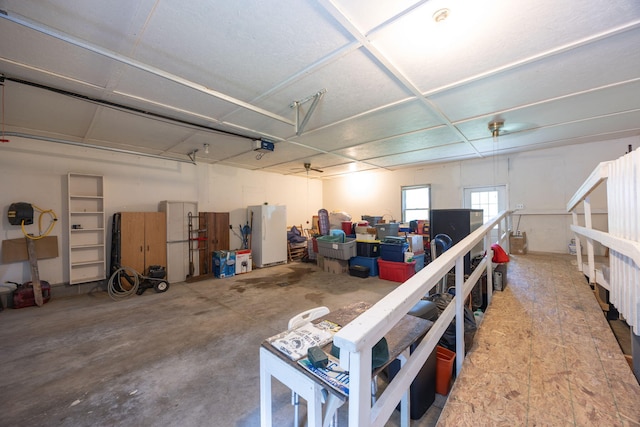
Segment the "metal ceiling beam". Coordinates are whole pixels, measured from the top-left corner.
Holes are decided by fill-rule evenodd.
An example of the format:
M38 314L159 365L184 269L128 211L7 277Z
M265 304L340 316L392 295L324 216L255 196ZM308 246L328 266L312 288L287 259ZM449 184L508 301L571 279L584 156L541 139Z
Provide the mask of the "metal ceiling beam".
M9 136L23 138L68 145L84 148L89 148L124 154L146 157L183 163L196 164L195 159L195 154L198 150L193 151L187 155L190 160L164 156L128 150L121 149L105 146L96 145L56 138L24 133L16 132L5 132L3 136Z
M300 136L303 132L305 127L316 108L318 103L326 92L326 89L322 89L315 94L302 100L298 101L294 101L291 105L292 108L295 108L295 131L297 136ZM311 105L308 111L302 120L300 123L300 109L302 104L309 101L309 100L313 100Z
M243 101L217 91L212 90L203 85L194 82L141 62L112 51L75 38L66 34L27 20L10 15L5 12L0 14L0 18L4 19L83 49L149 73L183 86L190 88L262 115L290 125L295 126L295 123L291 120Z

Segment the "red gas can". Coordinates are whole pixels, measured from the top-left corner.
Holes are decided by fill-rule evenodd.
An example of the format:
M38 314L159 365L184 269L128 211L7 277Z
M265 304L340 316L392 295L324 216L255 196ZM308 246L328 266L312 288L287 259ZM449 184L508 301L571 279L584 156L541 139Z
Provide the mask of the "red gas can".
M13 294L13 308L22 308L36 305L33 287L31 280L17 287ZM40 281L43 299L43 304L49 301L51 297L51 285L46 281Z

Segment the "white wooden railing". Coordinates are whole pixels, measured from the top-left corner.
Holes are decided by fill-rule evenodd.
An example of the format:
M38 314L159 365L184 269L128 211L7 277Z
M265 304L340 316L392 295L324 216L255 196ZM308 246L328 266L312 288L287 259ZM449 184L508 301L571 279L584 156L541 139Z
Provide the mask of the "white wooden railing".
M340 365L350 373L349 412L349 426L384 426L407 390L455 316L456 320L456 369L459 374L464 360L464 301L485 270L487 274L487 298L490 306L492 293L492 271L491 230L498 225L499 244L508 251L508 231L511 212L504 211L437 258L365 312L341 329L334 337L334 342L340 349ZM408 358L398 373L372 405L371 392L371 365L372 347L389 331L455 266L455 298L443 312L425 337ZM484 258L467 280L464 280L464 258L481 240L488 249Z
M610 301L630 325L637 336L640 332L640 172L640 150L635 150L615 160L600 163L567 204L567 211L572 212L573 222L571 228L575 235L577 261L578 269L586 275L591 283L597 283L609 290ZM608 232L593 229L591 215L590 194L597 186L606 181L608 221ZM594 240L609 248L609 270L608 281L602 270L596 269L593 246ZM585 237L587 250L587 262L584 266L580 241L580 237ZM582 202L584 209L584 226L579 225L577 209Z

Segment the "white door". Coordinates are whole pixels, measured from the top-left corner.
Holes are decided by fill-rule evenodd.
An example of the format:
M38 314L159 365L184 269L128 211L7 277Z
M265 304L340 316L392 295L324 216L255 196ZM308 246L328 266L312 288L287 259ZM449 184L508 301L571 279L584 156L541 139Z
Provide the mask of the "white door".
M494 217L500 212L507 209L508 204L506 198L506 185L500 185L496 186L464 188L464 207L474 209L483 209L483 224ZM497 242L498 238L498 231L497 226L491 231L491 242Z

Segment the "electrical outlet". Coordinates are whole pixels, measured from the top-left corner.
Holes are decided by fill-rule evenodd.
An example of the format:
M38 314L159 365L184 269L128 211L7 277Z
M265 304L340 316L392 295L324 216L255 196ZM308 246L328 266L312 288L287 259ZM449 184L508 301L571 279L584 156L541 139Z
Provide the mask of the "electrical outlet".
M518 203L517 205L516 203L516 208L517 210L521 210L524 209L524 204L520 203Z

